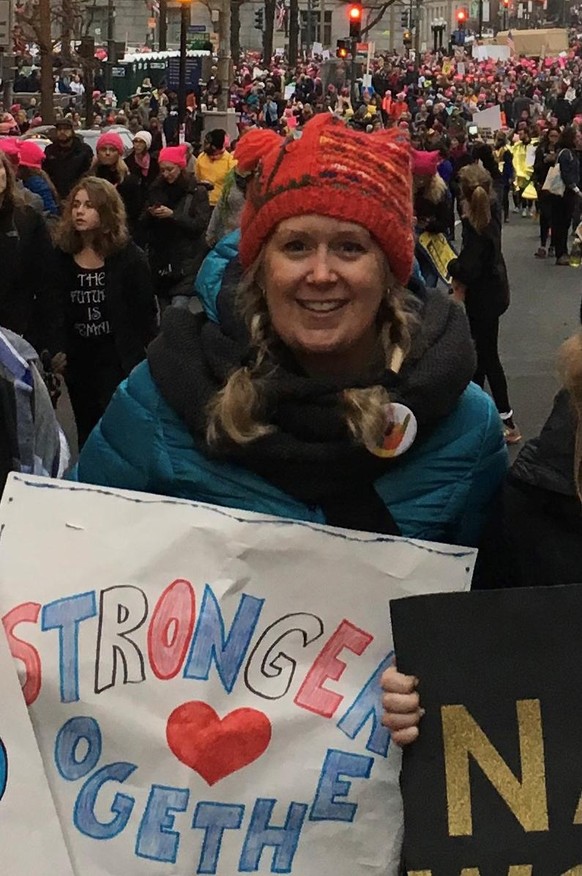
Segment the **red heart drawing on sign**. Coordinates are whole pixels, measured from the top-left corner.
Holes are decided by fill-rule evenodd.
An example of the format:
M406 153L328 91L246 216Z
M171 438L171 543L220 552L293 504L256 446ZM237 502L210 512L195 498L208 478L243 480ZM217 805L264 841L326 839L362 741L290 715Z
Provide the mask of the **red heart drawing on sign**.
M243 768L258 759L269 746L272 730L270 721L262 712L248 708L234 710L221 719L211 706L204 702L192 701L178 706L169 717L166 730L168 746L177 759L196 772L211 786L227 776Z

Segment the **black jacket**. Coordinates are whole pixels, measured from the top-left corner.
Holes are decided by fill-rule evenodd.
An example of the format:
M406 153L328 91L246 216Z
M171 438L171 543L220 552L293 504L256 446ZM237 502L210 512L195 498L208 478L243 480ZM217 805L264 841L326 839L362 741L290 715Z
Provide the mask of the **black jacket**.
M567 190L577 187L580 179L580 171L579 158L577 152L566 148L559 150L557 160L560 167L561 176Z
M435 233L448 233L451 222L451 201L449 193L446 188L437 202L420 192L415 195L414 200L414 211L419 227L424 231Z
M463 221L463 241L460 256L449 263L448 268L451 277L466 286L465 306L469 318L486 318L490 316L500 316L509 306L509 286L506 266L501 249L501 215L499 206L496 200L491 205L491 220L488 226L482 233L478 233L465 217Z
M158 309L146 256L131 240L123 249L104 260L107 274L107 301L116 350L123 373L126 377L136 365L145 358L146 347L157 334L158 326ZM57 261L59 272L63 318L67 330L67 314L68 294L75 284L78 267L70 254L57 249ZM69 334L63 351L67 352L73 337Z
M0 324L25 337L40 352L47 348L53 355L61 349L63 340L61 314L59 303L54 253L44 219L31 207L24 204L13 207L5 204L0 211Z
M555 398L552 411L539 436L527 442L515 462L508 476L496 516L492 520L481 546L474 583L480 588L516 586L545 586L557 584L582 583L582 507L577 495L574 480L574 455L576 420L568 393L562 389Z
M194 295L193 282L208 249L205 240L205 234L211 215L207 188L192 178L183 175L172 185L159 176L149 190L140 230L140 239L147 247L157 292L164 297L172 297L178 295ZM147 207L156 205L166 206L173 210L173 217L166 219L156 219L147 212Z
M554 165L557 154L554 147L552 154L554 159L551 163L545 160L550 151L548 146L542 144L537 147L535 154L533 173L533 180L538 192L542 189L550 168Z
M153 183L159 175L159 164L157 159L150 155L150 165L146 175L143 174L142 170L136 162L134 154L132 152L125 160L131 175L136 180L139 191L139 213L137 219L141 214L146 204L148 191Z
M93 153L89 145L85 144L79 137L74 137L72 145L69 149L62 149L57 142L46 147L43 164L43 168L47 173L52 181L61 199L65 199L74 186L90 169L93 159Z
M571 124L573 117L573 112L572 105L566 100L564 96L559 95L556 100L552 108L552 113L557 117L559 126L565 126Z
M122 181L118 176L116 170L102 165L97 165L93 171L94 175L107 181L114 185L124 204L126 212L128 226L132 236L139 220L143 205L143 201L138 181L131 173L127 174Z

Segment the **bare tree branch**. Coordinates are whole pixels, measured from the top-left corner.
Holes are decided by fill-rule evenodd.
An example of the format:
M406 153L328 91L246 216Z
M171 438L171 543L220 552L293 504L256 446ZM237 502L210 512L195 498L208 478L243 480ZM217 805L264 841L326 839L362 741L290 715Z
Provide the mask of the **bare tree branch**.
M389 7L395 4L396 0L386 0L388 1L383 3L378 7L371 7L370 12L374 9L375 11L373 15L368 14L367 24L361 29L362 36L364 36L380 22Z

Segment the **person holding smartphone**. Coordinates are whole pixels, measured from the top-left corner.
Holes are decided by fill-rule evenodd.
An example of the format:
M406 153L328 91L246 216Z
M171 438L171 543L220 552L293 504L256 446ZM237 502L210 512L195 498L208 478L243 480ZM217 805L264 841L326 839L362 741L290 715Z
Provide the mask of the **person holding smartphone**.
M140 240L147 248L157 293L161 305L188 307L194 294L194 279L207 251L205 236L211 214L207 188L187 173L188 146L183 145L162 148L159 158L160 175L149 190L140 230Z

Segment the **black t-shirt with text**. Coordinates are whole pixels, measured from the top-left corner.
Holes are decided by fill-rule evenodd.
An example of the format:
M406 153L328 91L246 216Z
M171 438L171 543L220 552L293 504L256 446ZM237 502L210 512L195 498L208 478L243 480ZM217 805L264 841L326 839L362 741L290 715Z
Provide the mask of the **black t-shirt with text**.
M88 342L91 346L111 343L113 339L107 296L107 273L104 266L96 269L77 268L75 286L69 290L67 297L67 324L70 340L77 346L81 346Z

